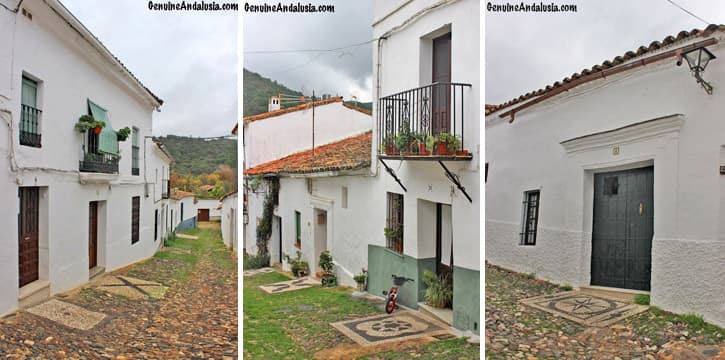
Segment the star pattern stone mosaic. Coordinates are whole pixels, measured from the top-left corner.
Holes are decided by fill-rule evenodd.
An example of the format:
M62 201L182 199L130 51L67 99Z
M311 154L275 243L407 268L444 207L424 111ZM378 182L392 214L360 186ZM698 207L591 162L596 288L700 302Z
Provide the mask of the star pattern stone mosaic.
M392 314L377 315L360 319L351 320L333 323L331 325L354 341L363 346L387 342L405 340L421 337L433 337L451 333L447 326L436 321L415 313L408 311L397 311Z
M574 291L541 296L521 300L521 303L562 317L584 325L603 327L635 314L645 311L648 307L614 300Z
M83 330L90 330L104 319L106 315L101 313L90 311L76 305L55 299L52 299L43 303L30 308L26 310L27 312L50 320L72 328Z

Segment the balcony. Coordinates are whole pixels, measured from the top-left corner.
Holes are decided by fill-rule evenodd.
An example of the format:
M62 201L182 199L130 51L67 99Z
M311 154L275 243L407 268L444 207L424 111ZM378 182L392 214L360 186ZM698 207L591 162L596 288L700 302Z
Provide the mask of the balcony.
M169 199L170 189L170 181L168 180L162 180L162 193L161 195L162 199Z
M79 168L80 172L114 174L118 174L119 168L119 156L111 154L91 153L86 152L84 155L84 159L79 162L80 163Z
M377 106L378 131L378 156L383 159L414 160L472 160L472 155L466 147L464 129L465 95L472 86L471 84L455 83L436 83L380 98Z
M21 138L19 140L21 145L41 148L41 136L39 132L39 119L42 112L34 107L22 104L21 109L21 116L19 133Z

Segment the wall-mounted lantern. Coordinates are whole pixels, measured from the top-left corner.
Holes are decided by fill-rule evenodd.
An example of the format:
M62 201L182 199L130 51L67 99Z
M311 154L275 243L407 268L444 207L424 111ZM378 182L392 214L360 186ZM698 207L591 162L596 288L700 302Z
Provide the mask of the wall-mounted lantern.
M703 73L710 60L717 58L705 47L700 47L681 54L681 57L684 57L688 63L689 68L699 84L703 87L708 94L712 94L713 87L701 77L701 73ZM677 63L678 66L682 64L682 59L680 58Z

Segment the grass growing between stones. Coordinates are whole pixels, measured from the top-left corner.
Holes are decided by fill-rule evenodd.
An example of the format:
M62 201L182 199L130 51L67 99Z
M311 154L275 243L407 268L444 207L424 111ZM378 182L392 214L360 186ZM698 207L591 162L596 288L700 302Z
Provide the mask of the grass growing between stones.
M168 286L174 283L185 283L190 277L191 273L203 252L212 251L212 256L222 267L230 269L235 266L227 251L223 251L225 247L221 239L221 234L218 229L206 228L197 228L181 231L185 234L193 234L200 239L186 239L177 237L166 240L164 248L156 253L154 257L136 266L128 272L128 276L141 278L161 283Z
M639 335L647 337L656 342L660 342L665 338L666 331L670 332L674 331L688 338L696 338L698 343L707 344L717 344L725 341L725 329L706 322L701 315L695 314L674 314L663 310L655 306L651 306L648 311L628 319L627 322L633 326L633 331Z

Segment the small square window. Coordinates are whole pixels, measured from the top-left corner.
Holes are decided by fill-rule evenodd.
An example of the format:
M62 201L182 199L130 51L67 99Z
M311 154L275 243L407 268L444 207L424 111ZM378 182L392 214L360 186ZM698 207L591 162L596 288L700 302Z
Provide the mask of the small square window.
M610 176L604 178L604 195L609 195L609 196L618 194L618 176Z

